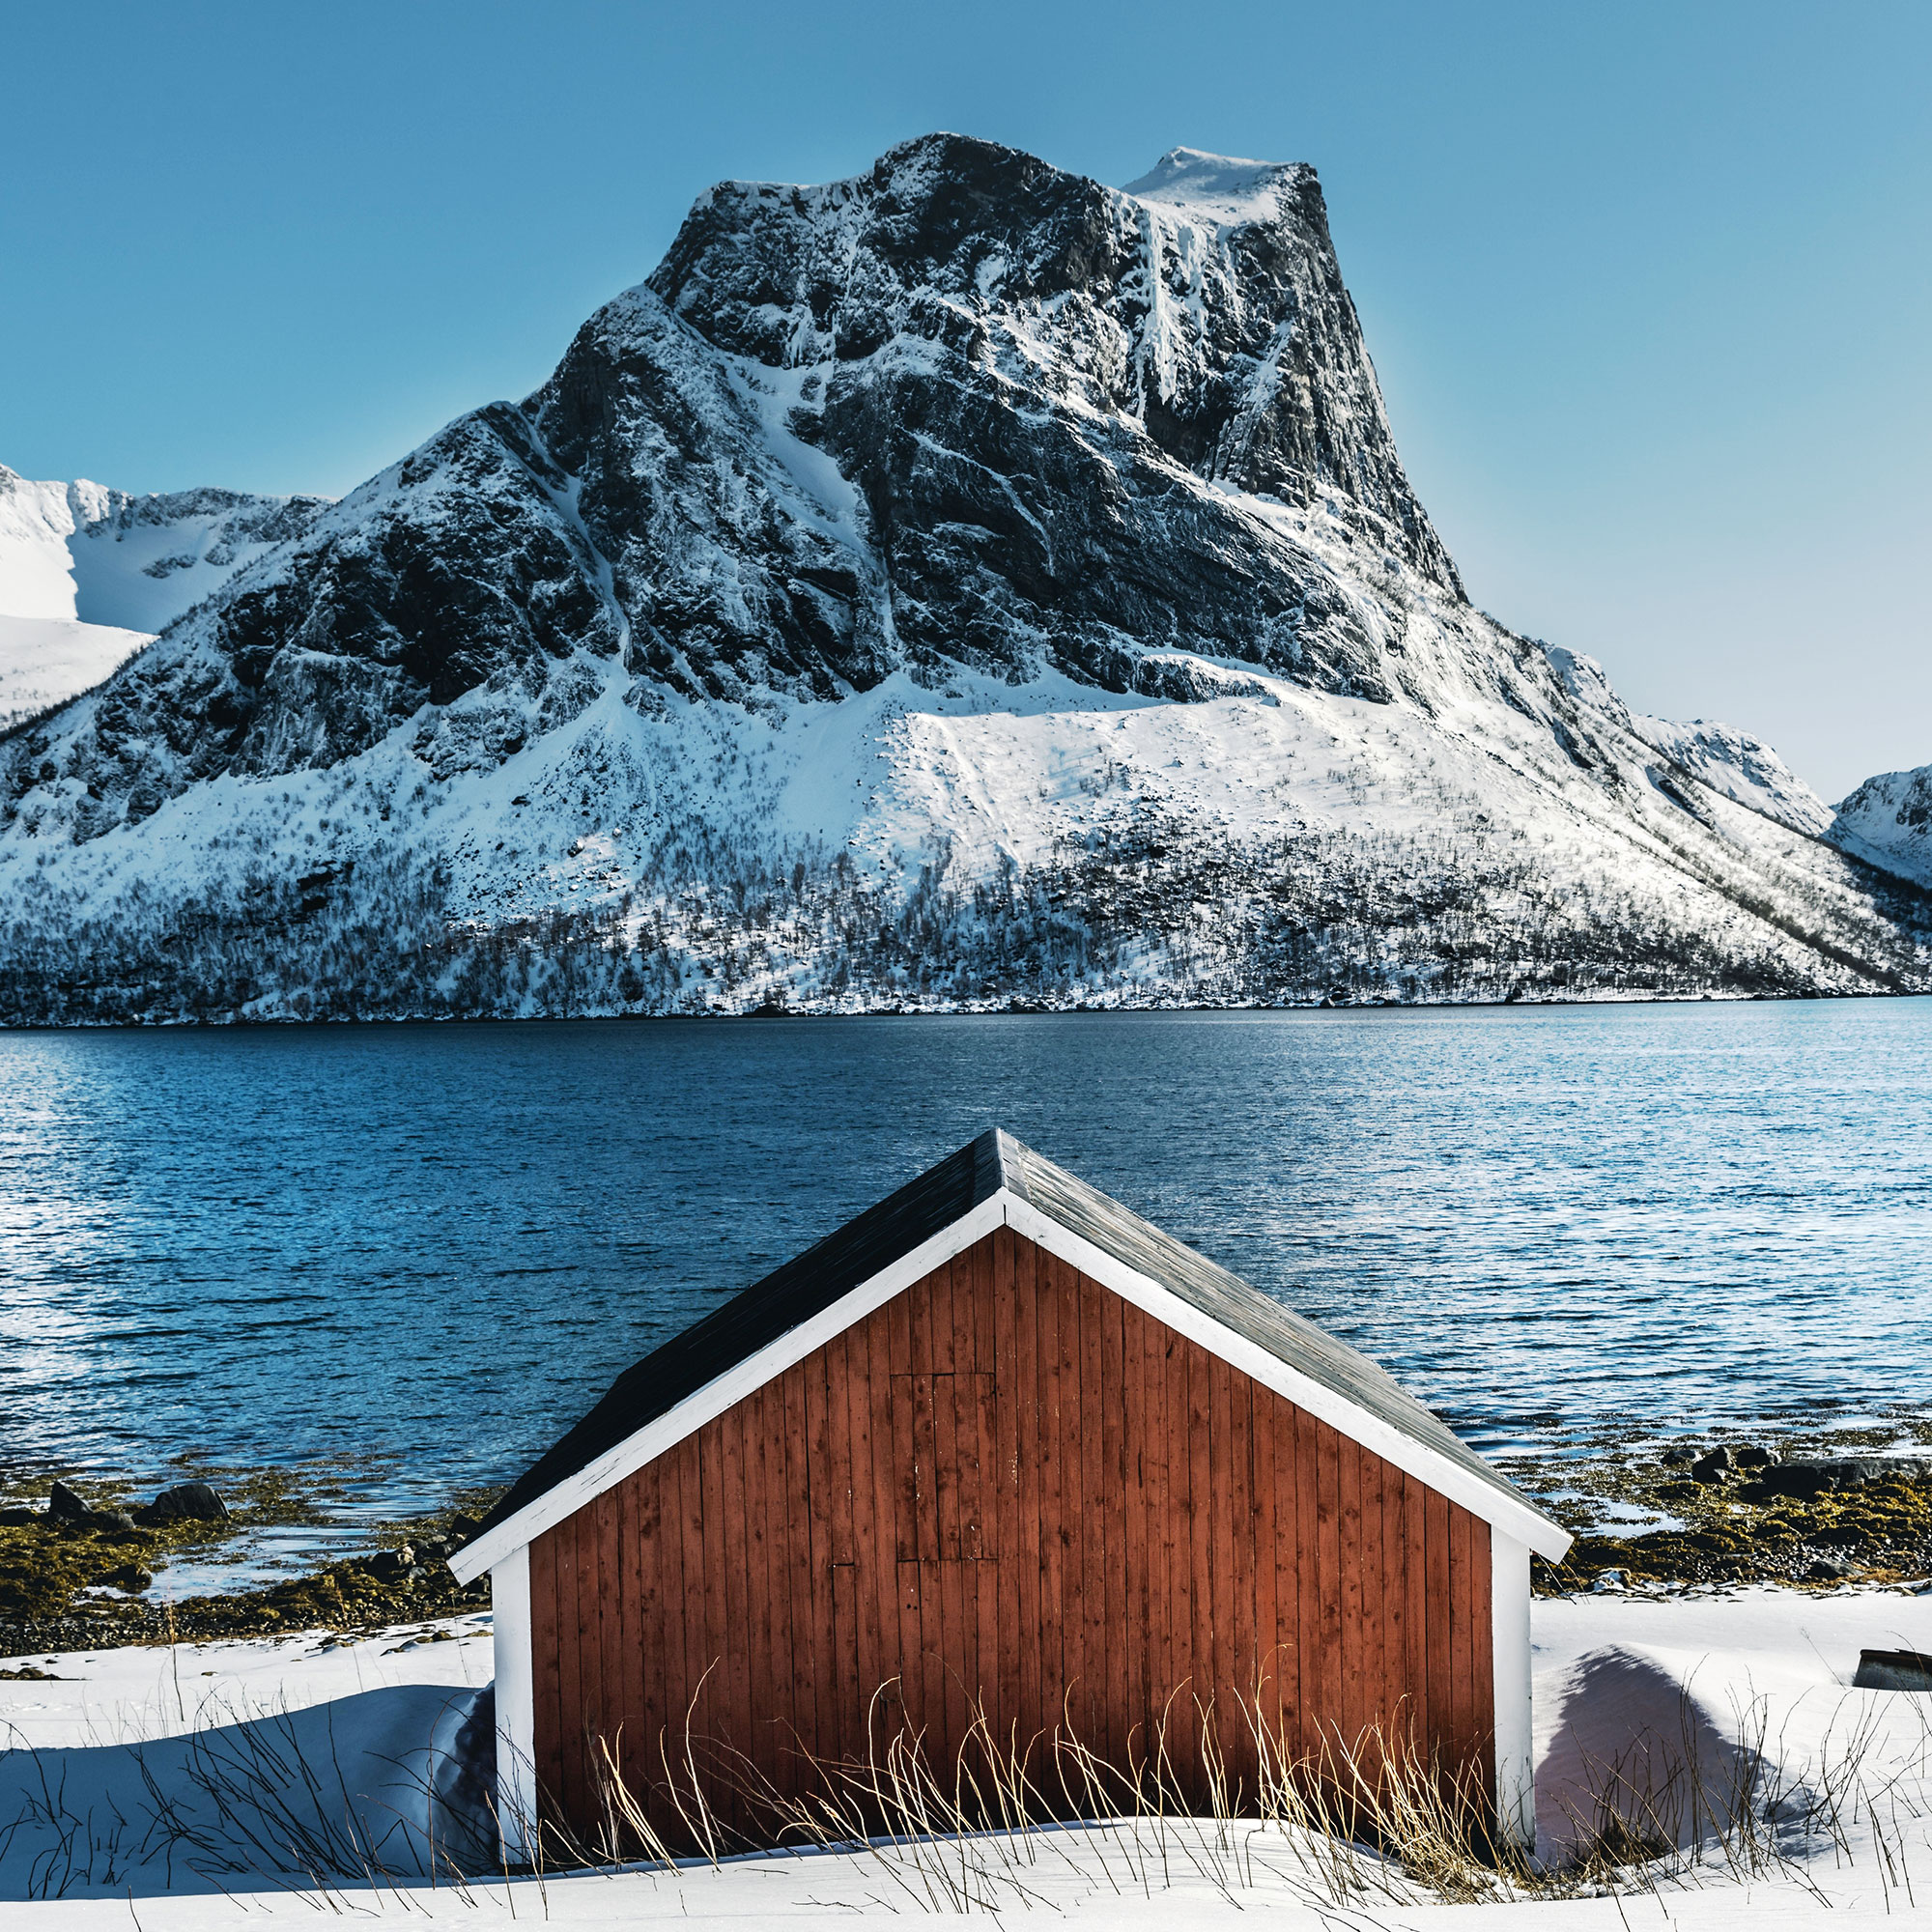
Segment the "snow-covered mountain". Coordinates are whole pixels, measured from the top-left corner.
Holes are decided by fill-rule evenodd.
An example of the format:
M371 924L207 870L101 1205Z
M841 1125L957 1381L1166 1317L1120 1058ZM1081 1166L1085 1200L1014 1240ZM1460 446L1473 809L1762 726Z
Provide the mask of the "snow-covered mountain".
M99 684L155 635L279 542L303 532L326 499L311 497L263 497L212 489L136 497L88 481L32 481L0 465L0 729Z
M1877 775L1867 780L1838 805L1831 835L1834 842L1883 867L1932 888L1932 764L1913 770Z
M1312 170L1175 152L1122 191L990 144L939 134L893 150L865 177L815 187L726 183L701 196L657 271L590 318L542 389L466 416L242 568L102 688L0 743L0 1010L22 1016L639 1010L1054 1002L1891 990L1932 984L1927 895L1823 838L1833 815L1763 745L1722 727L1634 718L1589 661L1514 634L1474 609L1401 467Z

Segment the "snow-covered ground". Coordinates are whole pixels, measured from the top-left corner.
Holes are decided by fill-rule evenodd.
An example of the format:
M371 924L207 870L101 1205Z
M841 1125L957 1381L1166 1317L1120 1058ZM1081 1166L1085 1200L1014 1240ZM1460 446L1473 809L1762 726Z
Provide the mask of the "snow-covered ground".
M150 639L147 633L71 619L0 614L0 730L60 703L103 681Z
M89 1868L66 1898L9 1907L8 1922L70 1932L189 1931L325 1910L461 1927L532 1919L589 1927L685 1917L722 1925L788 1923L863 1914L921 1916L958 1909L938 1865L867 1852L753 1858L710 1866L432 1886L422 1881L328 1889L248 1866L249 1842L329 1818L359 1842L382 1845L391 1865L423 1818L431 1762L490 1673L487 1617L458 1620L453 1639L423 1641L420 1628L340 1644L313 1637L34 1660L66 1681L8 1684L0 1703L16 1747L0 1760L0 1897L21 1898L35 1871ZM1613 1595L1537 1604L1534 1616L1540 1833L1546 1856L1561 1849L1613 1764L1628 1790L1694 1755L1712 1808L1722 1809L1733 1766L1753 1765L1752 1803L1777 1857L1754 1875L1733 1871L1717 1852L1662 1885L1630 1872L1622 1895L1463 1905L1410 1904L1374 1892L1329 1901L1267 1847L1217 1860L1175 1832L1166 1858L1137 1859L1122 1834L1077 1830L1038 1836L1008 1908L1179 1928L1259 1907L1295 1928L1459 1928L1474 1915L1531 1929L1784 1927L1912 1911L1932 1900L1932 1695L1851 1689L1861 1648L1932 1650L1932 1596L1848 1591L1823 1597L1765 1589L1650 1600ZM239 1765L248 1731L259 1741L248 1762L285 1766L286 1819L201 1821L202 1839L229 1845L234 1861L218 1872L176 1832L172 1870L156 1813L202 1802L183 1782L191 1748L208 1764ZM75 1824L65 1842L41 1819L9 1834L4 1821L36 1804ZM303 1795L292 1771L297 1750L327 1770L327 1786Z

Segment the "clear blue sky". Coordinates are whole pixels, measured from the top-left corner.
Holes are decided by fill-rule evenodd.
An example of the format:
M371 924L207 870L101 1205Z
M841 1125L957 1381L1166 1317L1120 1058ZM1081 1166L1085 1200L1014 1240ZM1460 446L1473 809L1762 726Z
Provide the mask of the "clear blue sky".
M893 141L942 127L1006 141L1112 183L1133 178L1175 143L1317 165L1405 458L1480 604L1520 628L1600 656L1633 703L1677 716L1717 716L1769 737L1830 798L1873 770L1932 761L1932 628L1925 588L1932 494L1932 5L1318 4L735 5L428 4L32 6L0 0L0 460L36 477L86 475L136 491L202 484L340 493L469 406L534 387L593 306L650 270L696 193L723 176L816 181L858 171Z

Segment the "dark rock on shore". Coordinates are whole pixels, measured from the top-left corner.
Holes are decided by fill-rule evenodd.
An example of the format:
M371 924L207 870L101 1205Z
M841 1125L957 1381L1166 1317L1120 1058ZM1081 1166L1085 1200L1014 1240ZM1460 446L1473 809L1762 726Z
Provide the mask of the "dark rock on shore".
M1783 1443L1675 1444L1651 1459L1611 1452L1597 1462L1564 1464L1560 1475L1528 1463L1509 1472L1532 1491L1558 1489L1549 1506L1578 1536L1563 1567L1537 1571L1538 1588L1567 1592L1594 1587L1599 1577L1614 1574L1626 1589L1688 1583L1913 1584L1932 1576L1932 1459L1867 1447L1876 1433L1847 1432L1836 1437L1811 1435ZM1620 1515L1654 1513L1656 1527L1631 1530L1602 1520L1601 1504L1613 1503ZM1932 1442L1932 1423L1912 1417L1900 1431Z
M231 1514L218 1492L206 1482L189 1482L163 1490L139 1515L138 1520L142 1524L156 1525L180 1521L227 1522Z
M58 1522L83 1522L92 1515L90 1508L76 1492L58 1479L51 1484L46 1514L49 1519Z
M1743 1492L1747 1500L1756 1501L1779 1498L1814 1498L1833 1492L1858 1488L1887 1478L1910 1479L1914 1473L1932 1473L1918 1459L1889 1457L1806 1458L1770 1466Z

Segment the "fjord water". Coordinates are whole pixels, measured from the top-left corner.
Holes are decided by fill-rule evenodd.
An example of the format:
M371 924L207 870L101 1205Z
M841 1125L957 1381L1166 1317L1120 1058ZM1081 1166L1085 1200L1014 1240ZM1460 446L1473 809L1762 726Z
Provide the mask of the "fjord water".
M396 1026L0 1035L0 1458L14 1480L53 1463L145 1474L180 1452L241 1464L357 1458L367 1506L406 1507L513 1474L630 1361L987 1125L1000 1124L1378 1358L1479 1446L1566 1448L1607 1431L1840 1422L1925 1398L1932 1350L1932 1001L1564 1009Z

